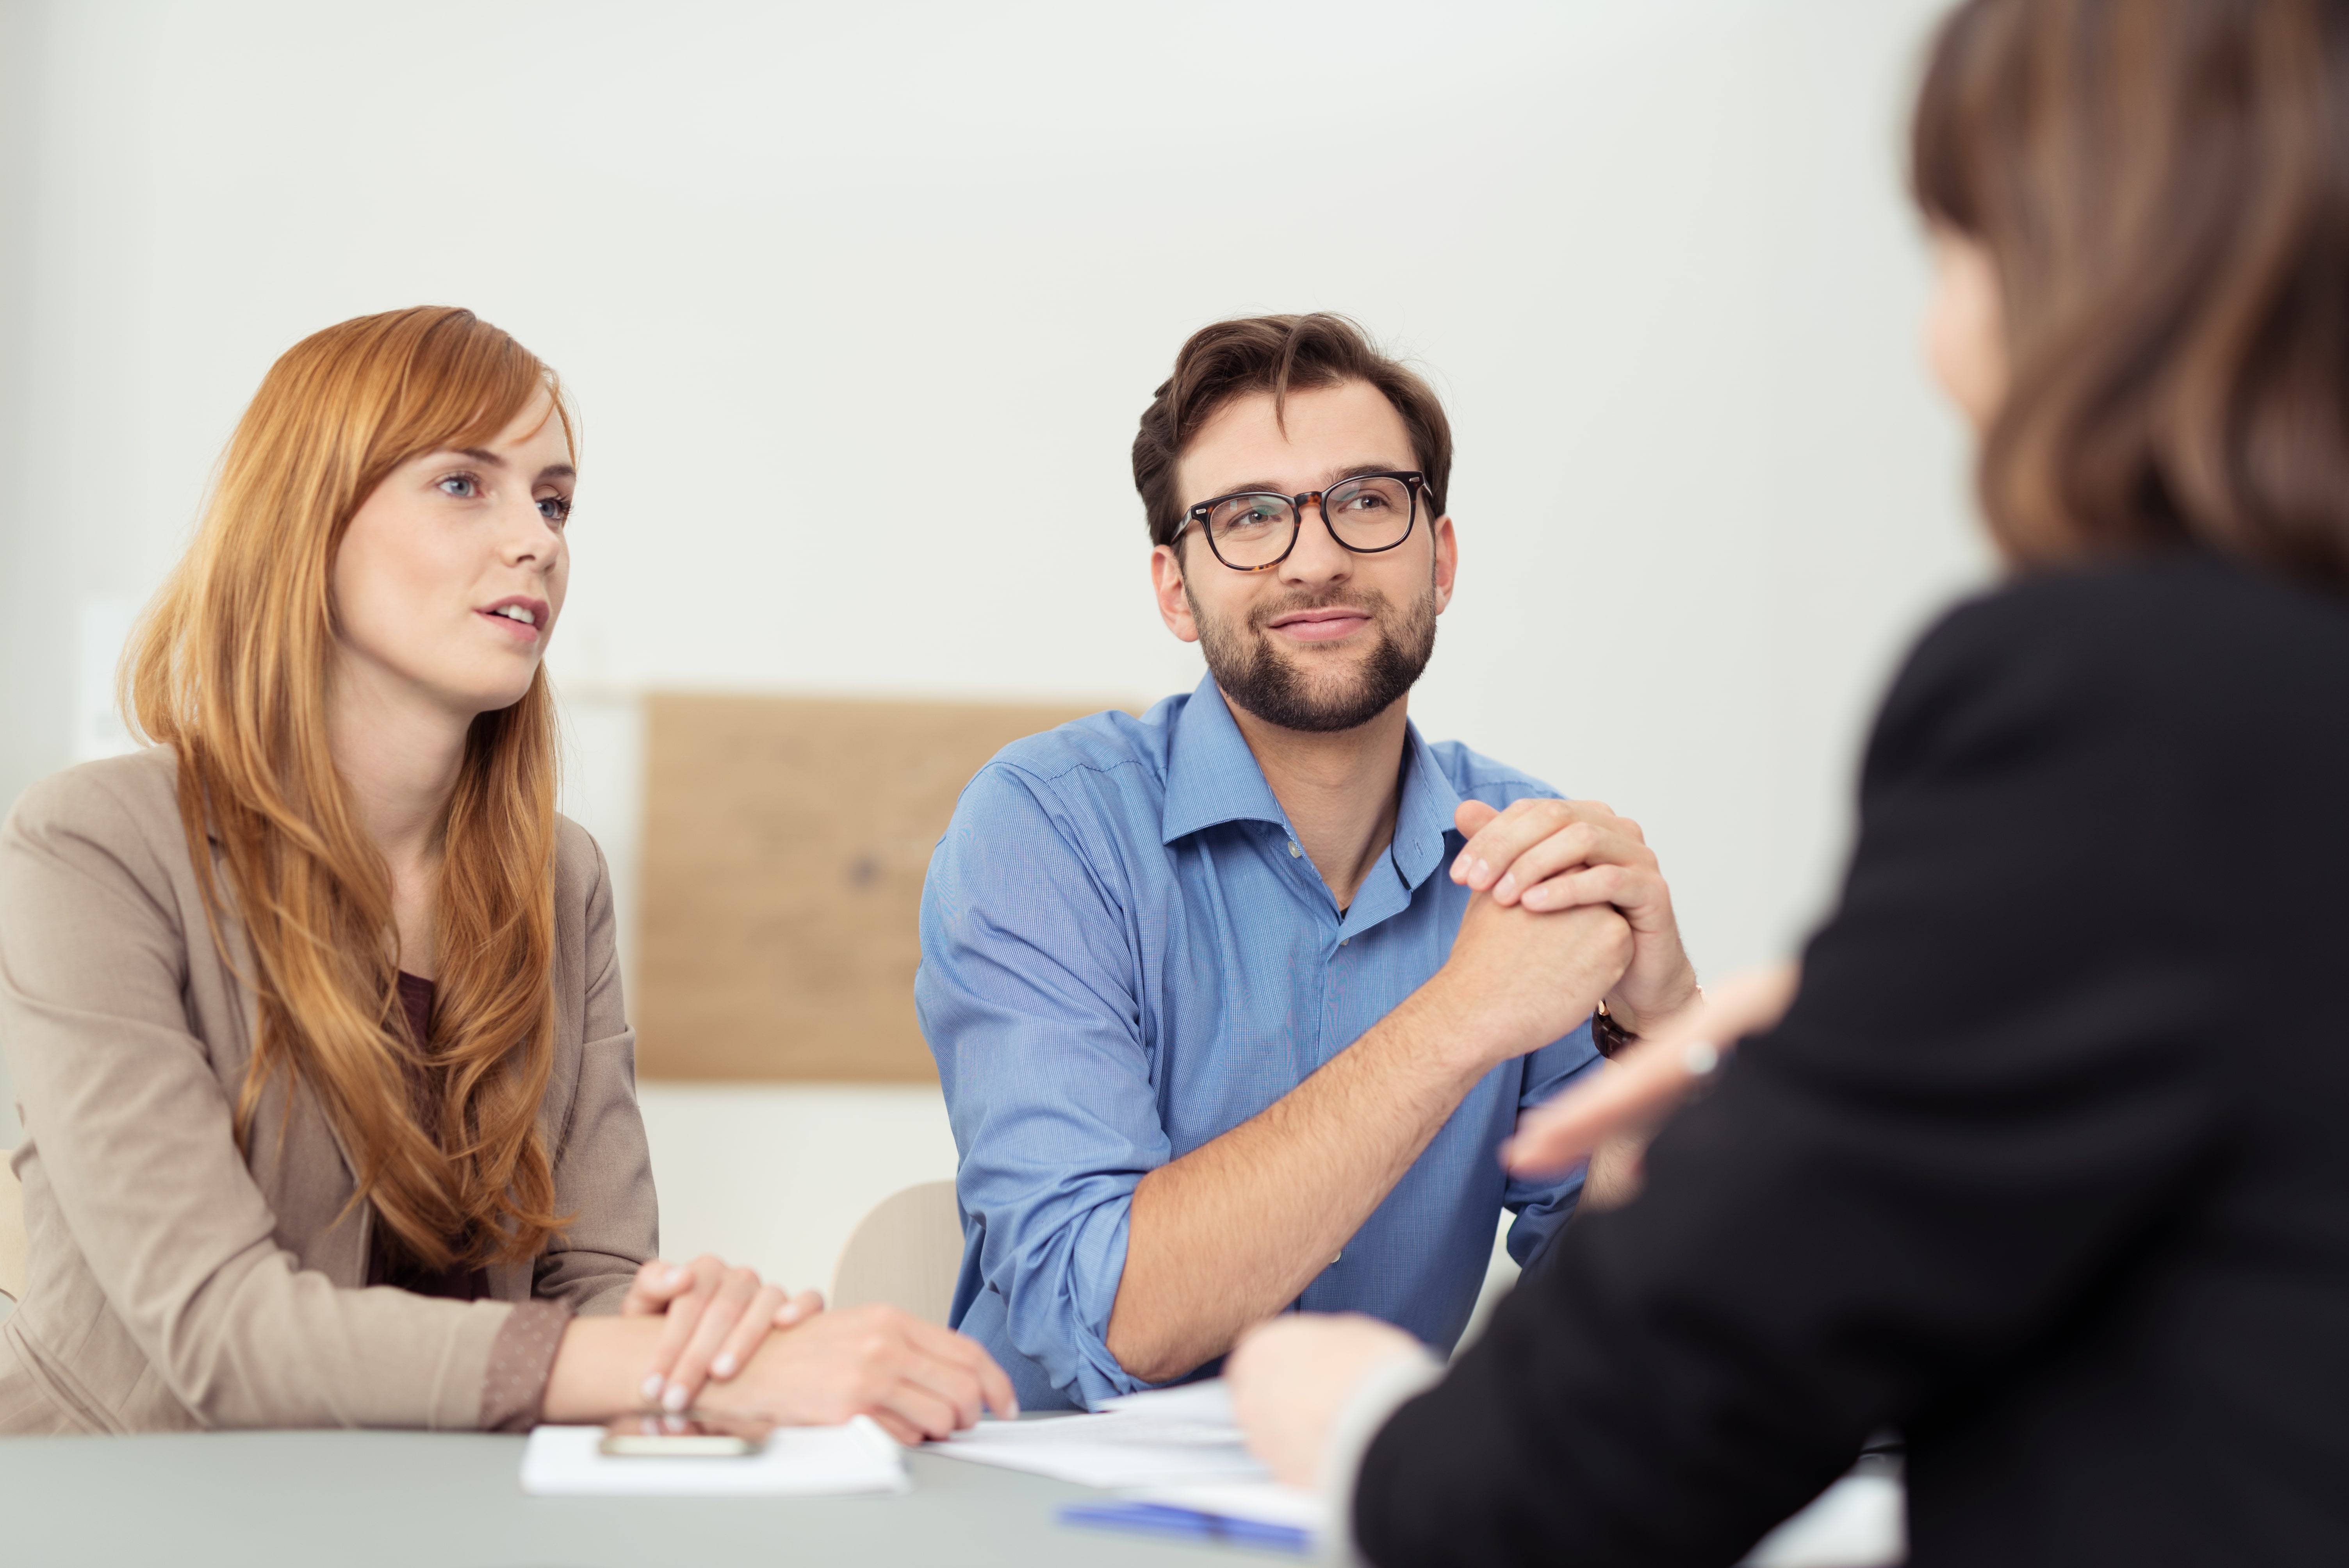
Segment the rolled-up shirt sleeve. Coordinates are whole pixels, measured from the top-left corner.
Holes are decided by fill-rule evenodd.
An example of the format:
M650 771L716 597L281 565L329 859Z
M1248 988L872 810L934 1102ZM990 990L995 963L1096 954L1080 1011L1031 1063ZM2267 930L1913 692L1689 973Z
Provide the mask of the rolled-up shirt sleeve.
M1154 1055L1143 1036L1133 918L1116 851L1061 805L1049 782L1000 761L982 771L967 789L930 864L921 909L917 1015L938 1066L961 1160L957 1197L979 1243L981 1288L1002 1295L1008 1338L1060 1388L1084 1406L1146 1386L1120 1367L1104 1340L1125 1259L1132 1194L1143 1174L1172 1158L1154 1087Z
M1578 1163L1560 1175L1538 1178L1511 1177L1505 1191L1504 1205L1517 1214L1509 1230L1506 1250L1521 1266L1529 1267L1544 1255L1572 1216L1585 1184L1587 1163ZM1602 1062L1587 1021L1575 1031L1526 1057L1525 1085L1519 1102L1520 1112L1530 1110L1578 1085L1598 1070Z

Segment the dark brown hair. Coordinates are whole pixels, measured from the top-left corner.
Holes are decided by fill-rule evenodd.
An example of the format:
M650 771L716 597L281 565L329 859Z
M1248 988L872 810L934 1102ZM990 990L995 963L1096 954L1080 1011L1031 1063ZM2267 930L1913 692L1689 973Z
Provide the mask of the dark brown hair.
M2003 284L2008 392L1982 445L1978 480L1988 523L2012 557L2027 567L2125 551L2198 542L2305 580L2349 591L2349 5L2335 0L1968 0L1943 25L1916 108L1912 148L1914 192L1928 216L1986 245Z
M1410 436L1433 514L1443 514L1452 458L1452 435L1442 405L1426 381L1405 365L1379 352L1359 325L1341 315L1317 313L1233 319L1199 329L1181 346L1172 376L1159 387L1142 417L1133 449L1133 469L1153 544L1170 544L1184 519L1185 500L1176 490L1176 465L1185 447L1214 415L1237 397L1264 391L1273 394L1277 418L1284 416L1288 392L1361 381L1376 387L1398 411Z

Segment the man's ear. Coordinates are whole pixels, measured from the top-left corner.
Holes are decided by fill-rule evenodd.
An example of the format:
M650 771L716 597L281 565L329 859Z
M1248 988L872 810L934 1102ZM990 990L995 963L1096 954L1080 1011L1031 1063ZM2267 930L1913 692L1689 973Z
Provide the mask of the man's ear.
M1458 562L1458 549L1452 520L1446 515L1436 518L1432 525L1433 581L1436 593L1438 614L1447 608L1453 595Z
M1199 641L1199 634L1185 585L1180 552L1182 546L1180 540L1174 545L1160 545L1154 548L1150 566L1154 598L1164 624L1180 640L1190 644Z

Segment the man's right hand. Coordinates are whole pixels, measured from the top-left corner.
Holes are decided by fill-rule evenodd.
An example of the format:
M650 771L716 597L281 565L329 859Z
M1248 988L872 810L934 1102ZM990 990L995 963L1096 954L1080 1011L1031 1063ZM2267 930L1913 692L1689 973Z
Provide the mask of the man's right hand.
M1578 1026L1623 975L1634 954L1633 933L1625 918L1609 905L1588 905L1549 913L1503 906L1483 892L1471 898L1449 959L1423 992L1445 1011L1454 1038L1489 1066L1547 1046Z

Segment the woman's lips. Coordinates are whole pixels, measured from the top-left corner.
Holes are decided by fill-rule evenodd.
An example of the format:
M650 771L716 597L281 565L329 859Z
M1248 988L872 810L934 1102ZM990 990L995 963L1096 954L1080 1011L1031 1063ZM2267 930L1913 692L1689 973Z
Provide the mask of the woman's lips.
M521 644L533 644L540 639L543 627L524 623L503 614L482 611L477 614Z

